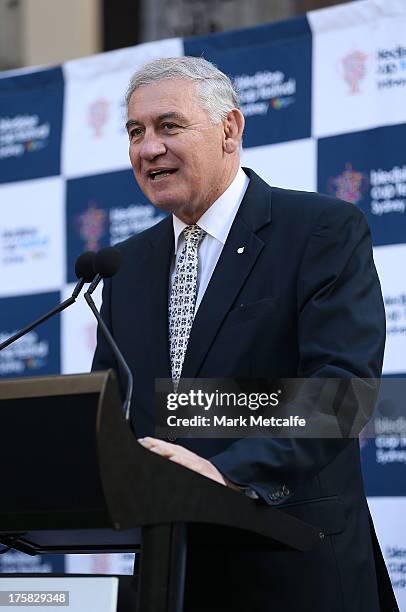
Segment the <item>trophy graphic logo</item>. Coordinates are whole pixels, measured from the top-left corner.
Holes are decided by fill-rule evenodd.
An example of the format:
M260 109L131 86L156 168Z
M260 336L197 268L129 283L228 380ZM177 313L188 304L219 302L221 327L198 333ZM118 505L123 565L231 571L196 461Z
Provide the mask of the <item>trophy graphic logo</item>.
M78 217L79 235L85 242L85 250L99 250L99 240L105 235L106 229L106 219L107 215L105 210L97 207L96 202L92 200L89 202L87 210Z
M341 61L342 75L344 81L348 84L350 94L356 94L360 93L360 83L366 75L367 70L366 65L367 55L360 51L356 50L343 57Z
M89 106L88 113L88 122L90 126L93 130L93 134L95 138L101 138L103 134L103 128L109 118L109 112L110 102L104 98L100 98L94 102Z
M356 204L362 199L367 187L368 181L366 176L364 173L354 170L351 163L347 162L345 166L345 170L340 174L334 177L331 177L328 182L328 192L333 194L336 197L351 203Z

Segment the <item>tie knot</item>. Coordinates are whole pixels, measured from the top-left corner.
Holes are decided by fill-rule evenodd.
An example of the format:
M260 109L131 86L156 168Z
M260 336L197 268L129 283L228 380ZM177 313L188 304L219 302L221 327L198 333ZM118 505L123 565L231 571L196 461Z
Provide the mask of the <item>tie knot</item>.
M205 235L205 231L197 225L195 223L194 225L190 225L186 227L183 231L185 242L194 246L197 247Z

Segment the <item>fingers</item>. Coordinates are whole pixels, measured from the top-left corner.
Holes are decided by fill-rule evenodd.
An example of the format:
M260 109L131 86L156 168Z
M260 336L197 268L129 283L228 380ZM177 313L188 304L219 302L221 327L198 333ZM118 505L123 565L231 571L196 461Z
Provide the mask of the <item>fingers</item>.
M176 453L177 446L167 442L157 439L150 437L145 437L147 438L138 439L139 443L146 448L164 457L169 458Z
M170 443L165 441L150 437L146 437L137 440L140 444L149 450L180 465L218 482L225 485L226 483L222 475L211 462L181 446Z

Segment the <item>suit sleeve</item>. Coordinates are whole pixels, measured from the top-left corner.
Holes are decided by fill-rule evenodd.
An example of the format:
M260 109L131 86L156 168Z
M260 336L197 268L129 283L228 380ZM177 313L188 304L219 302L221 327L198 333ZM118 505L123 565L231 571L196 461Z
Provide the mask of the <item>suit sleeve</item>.
M320 214L309 238L297 277L297 313L299 360L297 378L378 378L381 373L385 336L385 317L380 286L373 260L369 228L363 214L356 207L336 200ZM292 438L246 438L234 442L224 451L210 459L229 481L247 488L247 493L260 498L269 504L278 504L292 495L297 487L315 476L337 456L352 439Z

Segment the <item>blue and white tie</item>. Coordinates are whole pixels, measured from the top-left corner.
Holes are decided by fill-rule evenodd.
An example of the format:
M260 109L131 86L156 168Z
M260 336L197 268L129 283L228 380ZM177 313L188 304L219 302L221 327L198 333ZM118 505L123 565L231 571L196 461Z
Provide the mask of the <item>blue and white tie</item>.
M173 284L169 300L169 338L171 371L175 391L177 391L178 384L182 369L183 363L194 318L195 307L198 287L198 247L206 232L196 225L189 225L183 231L185 243L177 262Z

